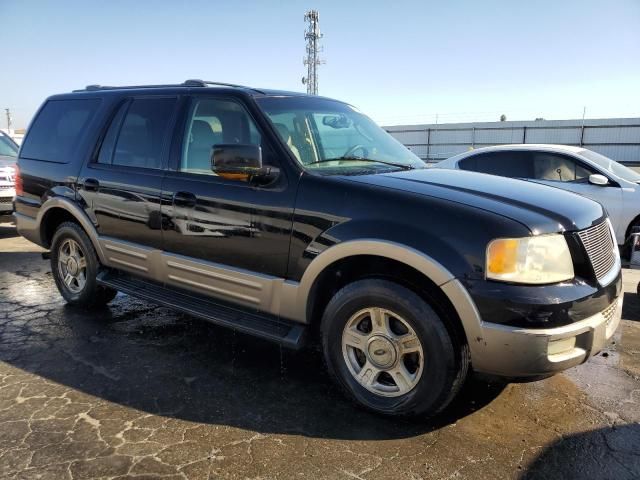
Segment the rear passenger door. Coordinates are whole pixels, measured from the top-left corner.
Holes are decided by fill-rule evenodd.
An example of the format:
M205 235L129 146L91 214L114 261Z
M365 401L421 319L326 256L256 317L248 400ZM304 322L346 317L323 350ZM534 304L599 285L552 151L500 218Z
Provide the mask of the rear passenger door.
M117 267L139 274L152 276L150 249L160 250L162 242L160 224L160 205L163 170L167 164L167 153L170 143L178 97L150 96L148 97L123 99L116 107L92 159L82 170L78 182L78 193L83 200L88 214L96 221L98 233L110 263Z

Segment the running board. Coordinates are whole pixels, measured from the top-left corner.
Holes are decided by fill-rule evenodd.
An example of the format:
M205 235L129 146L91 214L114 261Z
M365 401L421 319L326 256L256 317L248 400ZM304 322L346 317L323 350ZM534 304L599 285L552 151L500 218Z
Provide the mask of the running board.
M97 277L97 283L148 301L172 308L206 320L218 325L230 328L237 331L272 341L291 349L300 349L304 343L305 326L297 323L282 320L272 315L244 311L238 307L233 306L198 295L173 288L167 288L159 284L106 270L99 273Z

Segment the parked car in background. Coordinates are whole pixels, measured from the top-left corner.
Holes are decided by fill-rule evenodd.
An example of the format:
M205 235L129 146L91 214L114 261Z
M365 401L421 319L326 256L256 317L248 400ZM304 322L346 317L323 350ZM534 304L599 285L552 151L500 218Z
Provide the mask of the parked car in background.
M321 345L330 374L350 397L370 410L389 415L436 415L455 397L470 370L513 378L549 375L584 362L604 347L618 326L623 302L620 259L606 212L600 204L558 189L510 179L467 172L427 169L424 163L353 106L323 97L190 80L182 84L150 87L92 87L49 98L36 115L20 150L15 217L19 234L50 250L52 276L67 303L88 307L104 305L122 291L291 348L300 348L310 339Z
M0 132L0 216L10 215L13 210L13 199L15 195L15 169L19 148L17 144L7 135L3 132Z
M603 155L581 147L541 144L519 144L486 147L468 151L439 162L435 167L440 168L459 169L528 180L560 188L574 192L597 201L607 209L614 228L617 243L622 246L629 236L634 226L640 226L640 174L621 164Z

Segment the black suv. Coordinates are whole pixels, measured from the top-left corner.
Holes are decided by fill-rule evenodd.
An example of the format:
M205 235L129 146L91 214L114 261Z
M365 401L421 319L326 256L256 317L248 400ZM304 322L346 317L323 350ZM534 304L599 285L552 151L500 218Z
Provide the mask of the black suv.
M294 348L317 339L322 346L330 373L352 398L373 411L393 415L436 414L454 398L469 370L510 377L544 376L579 364L603 347L618 325L622 306L620 261L608 218L599 203L547 186L470 172L427 169L424 163L351 105L326 98L193 80L183 84L135 87L91 87L49 98L37 113L19 153L15 213L19 234L50 250L53 277L68 303L86 306L106 305L119 291L181 310L196 316Z

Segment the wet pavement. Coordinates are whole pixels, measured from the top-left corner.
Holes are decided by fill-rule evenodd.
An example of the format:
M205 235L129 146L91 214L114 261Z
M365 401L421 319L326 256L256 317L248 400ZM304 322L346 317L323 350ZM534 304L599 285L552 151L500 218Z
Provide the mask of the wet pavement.
M635 291L640 271L625 270L624 319L610 347L587 363L550 379L526 384L496 385L472 379L455 404L434 421L394 421L363 412L344 399L326 375L320 354L314 351L292 352L120 294L109 308L93 313L65 306L55 289L48 262L41 258L39 248L18 237L9 225L0 223L0 479L77 479L328 478L332 479L433 478L640 478L640 301Z

